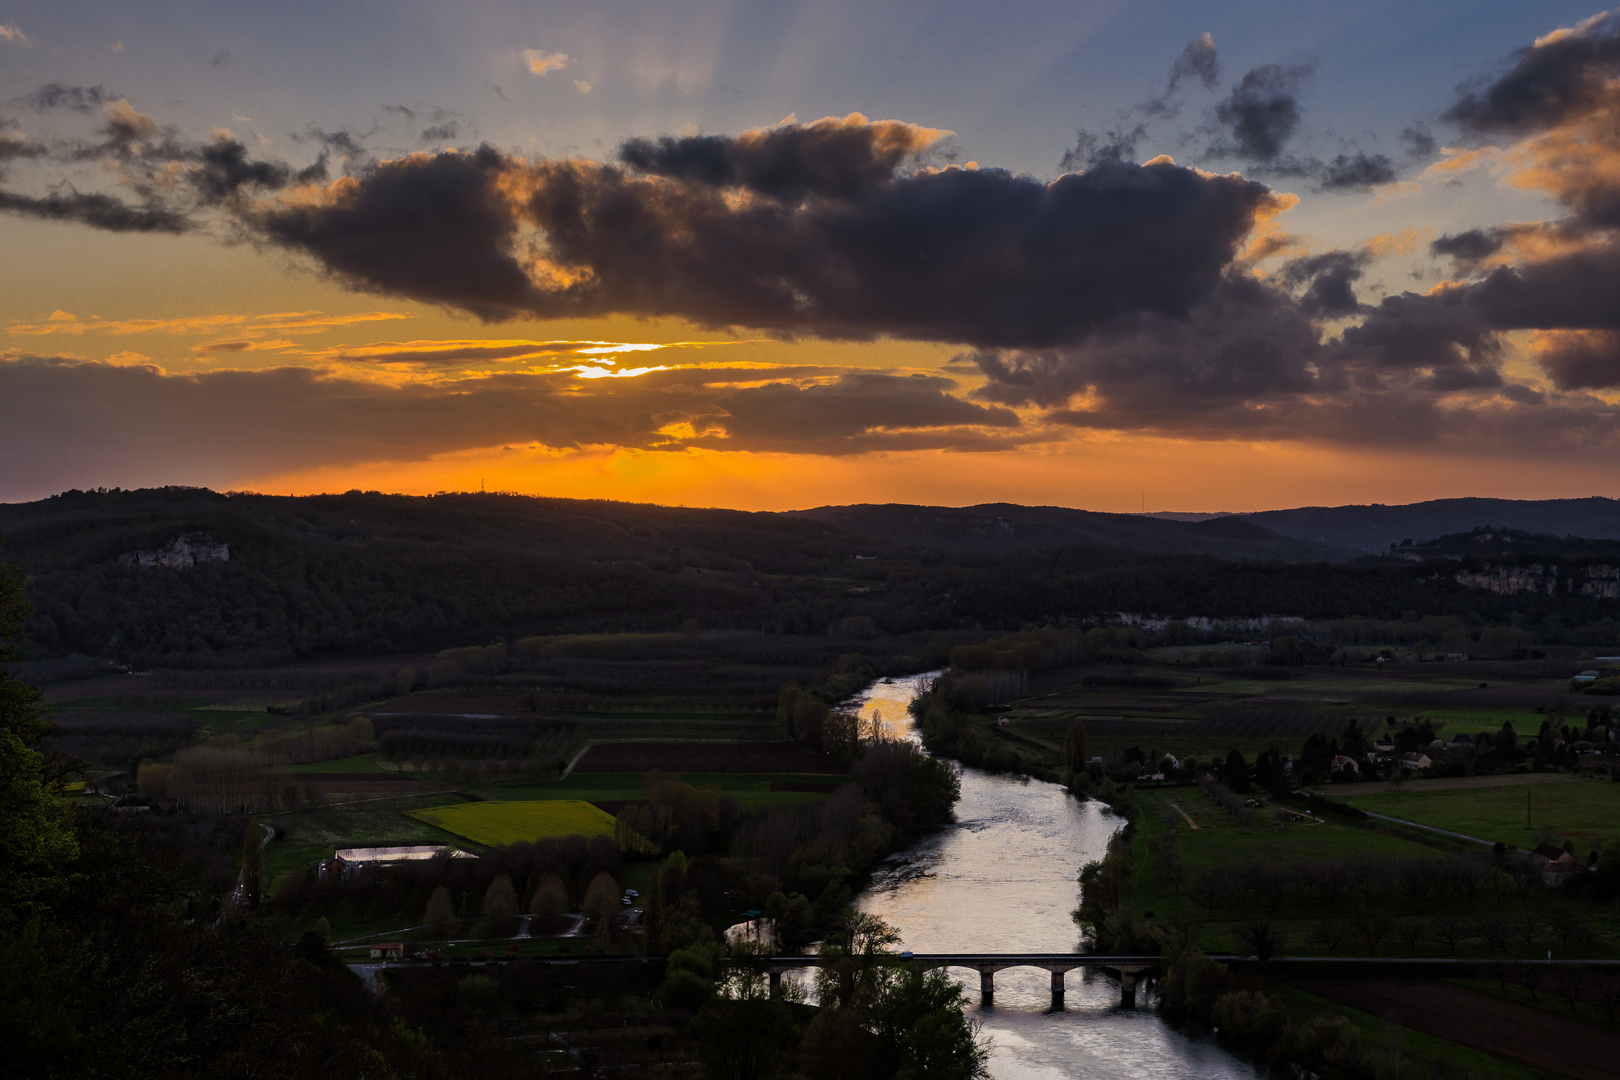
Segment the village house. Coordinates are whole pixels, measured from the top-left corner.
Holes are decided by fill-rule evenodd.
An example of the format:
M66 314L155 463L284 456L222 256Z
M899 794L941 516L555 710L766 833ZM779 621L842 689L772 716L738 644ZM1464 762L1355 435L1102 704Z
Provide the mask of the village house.
M1338 774L1355 774L1359 772L1358 763L1352 758L1342 754L1333 757L1330 767L1332 772Z
M1426 754L1419 752L1409 752L1401 755L1398 764L1401 769L1415 772L1432 768L1433 760Z

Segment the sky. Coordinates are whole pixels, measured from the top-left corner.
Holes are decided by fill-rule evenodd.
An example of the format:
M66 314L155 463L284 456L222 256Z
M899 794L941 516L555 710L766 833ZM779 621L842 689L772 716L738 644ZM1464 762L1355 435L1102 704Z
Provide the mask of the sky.
M1575 3L749 2L120 4L52 0L0 6L0 501L24 501L72 488L183 484L270 492L475 490L775 510L860 502L1031 503L1114 511L1231 511L1452 497L1620 496L1620 15Z

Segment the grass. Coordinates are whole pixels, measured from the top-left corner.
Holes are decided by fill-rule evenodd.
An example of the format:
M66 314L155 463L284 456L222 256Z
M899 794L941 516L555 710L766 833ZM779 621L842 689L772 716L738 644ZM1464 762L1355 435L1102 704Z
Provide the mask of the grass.
M1611 1021L1603 1011L1594 1005L1583 1002L1572 1008L1548 983L1540 986L1534 998L1526 987L1509 981L1505 990L1494 980L1458 978L1447 981L1484 993L1530 1007L1546 1011L1608 1030L1620 1032L1620 1022Z
M1398 1029L1400 1040L1400 1075L1419 1077L1431 1075L1438 1064L1461 1070L1476 1080L1553 1080L1556 1074L1510 1061L1420 1032L1403 1027ZM1360 1033L1365 1047L1376 1055L1383 1049L1387 1030L1385 1021L1290 987L1277 987L1273 992L1283 999L1297 1022L1302 1022L1322 1013L1342 1014Z
M457 836L488 846L576 834L589 835L613 832L615 819L588 802L573 800L529 800L525 801L466 803L430 809L412 810L410 816Z
M281 877L290 873L301 874L342 847L434 843L468 847L459 837L406 814L410 811L459 804L464 800L453 794L434 795L368 799L344 805L336 805L265 816L262 820L284 831L285 839L271 843L265 854L267 883L272 893Z
M1620 785L1604 780L1571 778L1565 781L1511 787L1426 791L1416 788L1393 793L1341 797L1361 809L1396 817L1486 840L1524 848L1534 847L1536 831L1547 825L1558 831L1559 840L1574 840L1577 856L1584 857L1589 850L1620 838ZM1527 795L1530 815L1527 823Z
M590 802L616 802L644 798L643 773L575 773L561 780L538 783L523 778L506 783L468 786L469 790L491 799L540 801L571 800ZM731 795L742 809L781 809L813 804L826 796L815 792L771 792L772 781L831 783L840 782L841 778L822 774L775 773L771 774L693 773L669 775L686 783Z
M1357 857L1409 857L1434 853L1428 846L1332 818L1321 824L1291 824L1280 830L1272 819L1270 807L1255 812L1255 825L1248 833L1194 786L1166 789L1136 790L1130 793L1142 810L1132 845L1135 869L1124 885L1123 906L1137 915L1152 911L1156 925L1182 925L1191 941L1212 952L1236 948L1234 929L1264 913L1260 910L1205 909L1193 901L1185 888L1204 871L1218 867L1258 863L1276 865ZM1186 868L1185 883L1180 893L1152 870L1147 841L1165 835L1164 812L1170 801L1178 804L1198 827L1190 830L1180 818L1175 832L1177 854ZM1268 918L1284 933L1289 954L1305 953L1309 927L1322 913L1297 911L1292 903Z

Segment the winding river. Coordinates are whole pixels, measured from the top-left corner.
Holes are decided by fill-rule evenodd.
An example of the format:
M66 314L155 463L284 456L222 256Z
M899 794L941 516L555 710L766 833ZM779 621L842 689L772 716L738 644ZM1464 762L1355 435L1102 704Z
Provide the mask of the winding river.
M881 865L857 905L898 928L905 948L920 952L1078 952L1080 935L1069 914L1078 903L1077 869L1086 861L1101 857L1109 837L1123 822L1098 803L1077 801L1055 784L993 775L964 767L956 822ZM981 1010L976 972L953 972L968 989L972 1014L993 1041L991 1071L996 1080L1028 1080L1075 1077L1216 1080L1257 1077L1256 1070L1208 1041L1191 1038L1159 1018L1146 991L1139 992L1139 1009L1121 1009L1117 981L1086 969L1068 973L1065 1010L1050 1012L1050 975L1039 969L1008 969L995 974L995 1007ZM891 734L915 738L906 706L915 692L916 678L874 684L857 699L863 719L880 721Z

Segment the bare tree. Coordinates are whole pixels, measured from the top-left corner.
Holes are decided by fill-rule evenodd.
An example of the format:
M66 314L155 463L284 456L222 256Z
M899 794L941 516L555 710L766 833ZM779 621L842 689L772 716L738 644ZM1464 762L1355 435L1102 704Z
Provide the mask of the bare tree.
M1336 955L1339 948L1346 939L1350 931L1349 925L1342 920L1329 917L1318 920L1311 928L1309 939L1311 943L1323 946L1329 955Z
M1572 1011L1576 1010L1584 995L1587 981L1587 973L1580 965L1564 964L1555 969L1553 973L1553 982L1558 994L1566 1003Z
M1545 922L1558 938L1565 951L1582 952L1588 951L1596 941L1596 936L1586 915L1572 904L1565 902L1548 907L1544 913Z
M1252 955L1264 962L1279 954L1284 946L1284 935L1267 920L1255 920L1238 927L1235 933L1242 946Z
M1592 980L1591 991L1599 1007L1605 1012L1611 1024L1615 1022L1617 1011L1620 1011L1620 978L1610 975L1603 975Z
M1415 955L1419 943L1425 936L1427 932L1427 925L1419 919L1408 919L1396 922L1393 932L1395 939L1405 947L1409 955Z
M1471 921L1454 912L1443 911L1428 922L1427 929L1430 938L1438 943L1446 946L1450 955L1455 955L1458 944L1472 936L1474 927Z
M1512 929L1501 915L1487 913L1474 920L1472 935L1481 939L1493 954L1501 954L1506 952L1512 935Z
M1376 955L1377 948L1389 934L1391 927L1391 920L1385 912L1375 909L1367 909L1357 914L1354 924L1357 937L1370 956Z

